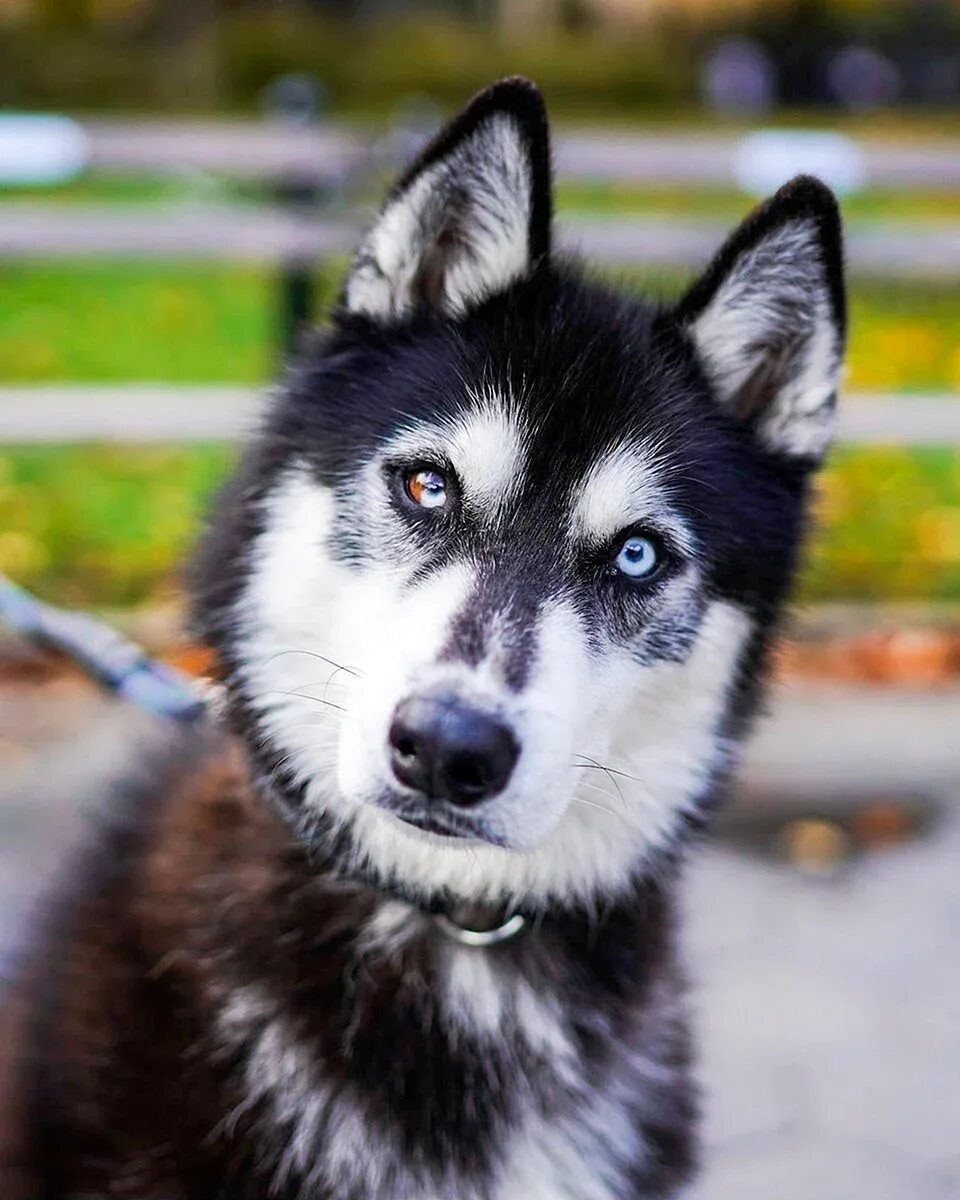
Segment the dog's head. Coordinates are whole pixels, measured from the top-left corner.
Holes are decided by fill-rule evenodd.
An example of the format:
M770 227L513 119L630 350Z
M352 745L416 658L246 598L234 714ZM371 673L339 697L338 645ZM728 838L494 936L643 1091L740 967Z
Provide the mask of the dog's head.
M446 128L395 186L354 259L332 327L290 374L214 525L200 572L198 615L223 659L238 724L275 793L306 839L323 836L355 856L356 864L411 887L471 896L580 897L612 893L677 841L711 800L754 705L757 675L795 566L809 478L830 442L844 335L839 219L831 193L814 179L796 179L748 219L677 306L656 307L597 285L552 253L550 159L542 98L519 79L490 88Z

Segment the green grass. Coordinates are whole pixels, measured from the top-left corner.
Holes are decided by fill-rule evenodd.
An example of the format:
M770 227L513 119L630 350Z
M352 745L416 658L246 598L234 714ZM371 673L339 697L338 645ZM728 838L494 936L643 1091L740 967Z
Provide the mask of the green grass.
M25 203L88 204L99 203L112 205L149 204L185 199L197 193L197 184L173 175L128 175L103 172L90 172L66 183L54 185L0 185L0 203Z
M0 382L167 380L173 382L223 382L265 380L272 366L273 319L269 302L271 282L267 271L254 268L102 263L77 266L46 263L0 265Z
M258 383L268 379L275 366L276 276L270 269L212 264L149 264L134 262L63 264L46 262L0 265L0 382L107 382L140 381ZM875 390L914 389L960 390L960 293L954 285L856 282L852 294L848 382L851 387ZM630 282L645 282L659 295L675 293L683 283L679 276L628 277ZM340 265L317 276L320 305L328 305L338 285Z
M122 172L92 170L62 184L46 185L0 185L0 212L3 205L105 205L115 207L154 207L195 202L238 203L263 202L269 199L268 185L257 180L246 180L208 172L187 170L154 174L126 174Z
M816 513L816 528L801 591L805 598L815 600L839 599L864 601L893 600L960 599L960 456L949 448L840 448L834 453L820 483Z
M648 187L629 183L587 182L560 182L557 191L557 208L562 213L616 217L645 215L676 216L736 221L745 215L762 197L751 197L736 189L677 186ZM898 220L943 221L960 220L960 205L956 193L943 191L892 191L869 189L846 197L841 201L844 214L848 220Z

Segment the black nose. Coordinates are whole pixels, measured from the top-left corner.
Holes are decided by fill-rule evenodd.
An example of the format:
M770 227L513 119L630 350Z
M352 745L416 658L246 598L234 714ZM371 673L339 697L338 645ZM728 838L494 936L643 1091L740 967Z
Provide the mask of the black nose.
M447 696L432 698L412 698L402 701L396 711L389 732L391 763L394 774L400 782L432 798L444 799L461 806L473 805L501 791L509 779L519 755L518 745L510 729L494 717Z

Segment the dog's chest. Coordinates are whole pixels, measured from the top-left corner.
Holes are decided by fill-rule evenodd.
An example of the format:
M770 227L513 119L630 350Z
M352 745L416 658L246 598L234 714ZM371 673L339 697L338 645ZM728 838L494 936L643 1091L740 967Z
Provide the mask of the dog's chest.
M241 1062L244 1108L269 1176L264 1182L282 1196L328 1200L523 1200L611 1200L623 1194L623 1182L646 1152L631 1088L622 1088L620 1069L598 1068L584 1048L583 1027L595 1017L563 1005L556 994L500 969L487 952L443 946L428 981L398 979L385 1004L365 993L362 982L354 983L353 1008L333 1040L319 1036L295 1019L282 1001L255 984L232 991L221 1011L221 1033Z

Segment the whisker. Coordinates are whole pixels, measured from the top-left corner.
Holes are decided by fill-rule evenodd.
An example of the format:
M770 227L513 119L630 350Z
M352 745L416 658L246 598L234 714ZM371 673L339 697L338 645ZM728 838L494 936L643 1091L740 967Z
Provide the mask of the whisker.
M344 670L344 668L335 668L325 680L320 679L306 682L297 686L291 691L290 695L304 695L306 698L317 699L305 690L317 686L323 686L323 691L322 696L325 701L330 686L335 686L345 691L349 692L352 684L346 683L333 685L333 682L340 670Z
M271 768L270 775L271 779L275 778L277 774L286 762L297 755L303 753L309 753L317 751L330 751L330 746L326 743L313 743L306 746L302 746L290 751L285 755Z
M603 795L613 799L617 798L614 793L606 789L587 783L583 783L579 786L590 790L594 790Z
M265 665L270 663L282 656L295 654L304 655L315 658L358 678L363 677L366 673L357 669L346 666L314 651L291 649L278 652L267 659Z
M626 803L621 786L615 777L615 773L609 768L586 755L578 753L578 757L588 760L586 764L579 764L581 769L588 769L592 768L604 771L610 778L616 788L622 804L626 809Z
M348 711L345 707L319 697L314 696L294 690L287 690L271 689L263 694L272 695L281 695L301 699L306 699L329 707L345 713Z
M576 802L598 810L618 819L622 819L621 815L602 805L577 797Z
M336 676L338 670L334 670L327 679L319 679L305 682L292 689L296 694L302 692L307 688L320 686L329 687ZM349 683L343 683L335 685L340 688L349 691L353 685Z
M598 763L596 760L589 759L589 764L610 774L635 782L643 784L643 780L636 776L622 770ZM580 753L578 756L582 758L587 758L589 757Z
M331 685L339 672L347 670L341 666L334 670L327 680L324 686L323 696L324 700ZM343 684L337 686L348 687L349 685Z

